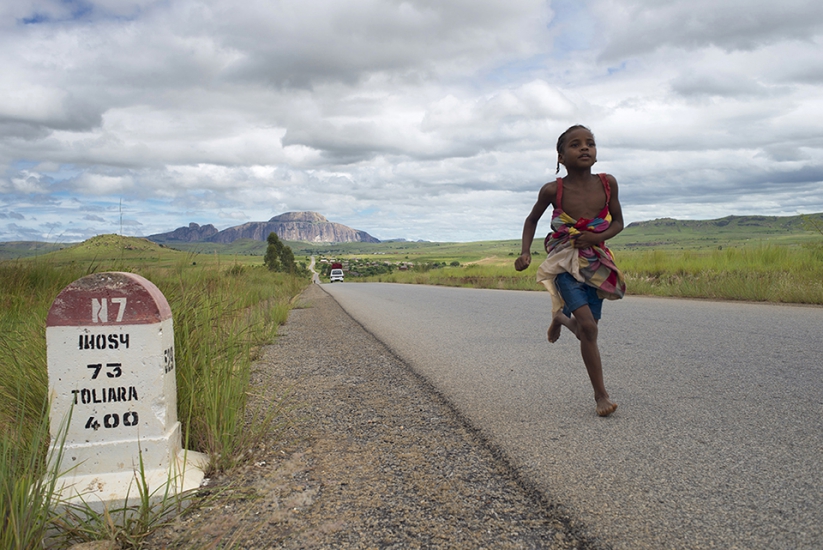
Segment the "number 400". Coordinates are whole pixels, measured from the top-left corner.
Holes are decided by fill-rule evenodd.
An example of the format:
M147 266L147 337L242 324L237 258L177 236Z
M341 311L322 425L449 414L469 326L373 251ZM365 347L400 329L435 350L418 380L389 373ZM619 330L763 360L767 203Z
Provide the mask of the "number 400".
M121 420L119 415L116 413L113 413L104 415L102 427L107 428L117 428L120 424ZM137 426L139 419L137 412L130 411L123 414L122 419L123 426ZM94 415L88 418L85 427L87 429L91 429L98 430L101 426L101 425Z

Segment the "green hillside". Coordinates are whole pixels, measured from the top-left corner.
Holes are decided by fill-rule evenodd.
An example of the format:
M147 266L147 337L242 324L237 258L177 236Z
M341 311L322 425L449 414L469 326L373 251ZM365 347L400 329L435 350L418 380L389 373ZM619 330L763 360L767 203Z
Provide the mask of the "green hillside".
M263 241L259 241L248 239L239 239L231 243L191 242L180 242L166 243L166 246L172 249L199 254L208 254L262 256L265 254L267 243ZM292 243L286 242L291 247Z
M12 242L0 242L0 260L23 258L40 255L72 245L68 244L46 243L34 241L14 241Z
M504 241L479 241L462 243L412 242L401 241L381 243L352 243L324 244L290 243L296 256L372 256L376 259L383 259L387 261L438 262L447 262L458 261L462 263L480 260L487 257L505 256L520 249L519 241L508 240Z
M202 253L176 250L140 237L125 237L114 234L98 235L82 243L58 245L53 245L51 251L39 254L35 257L31 255L16 255L4 256L0 259L24 261L34 261L50 263L58 265L73 264L92 266L98 264L109 266L117 266L117 269L126 270L136 266L168 268L183 265L200 265L223 264L229 266L236 263L262 265L262 254L253 256L238 254L210 251ZM17 250L8 247L7 252Z
M765 216L733 216L712 220L677 220L668 218L632 223L619 235L610 241L611 248L618 249L660 248L665 249L703 249L750 244L796 245L820 241L823 236L823 213L787 217ZM519 239L497 241L481 241L462 243L394 241L379 243L313 243L285 241L298 259L312 255L327 256L386 255L387 259L431 262L456 261L462 263L479 261L489 257L501 257L520 252ZM92 255L102 253L99 239L133 239L129 247L113 248L120 258L140 257L141 250L180 252L202 258L206 257L248 264L254 263L265 254L266 242L243 239L228 244L201 242L172 244L165 246L140 238L127 238L114 235L102 235L80 244L55 244L31 242L0 243L0 261L46 254L65 248L69 255L83 255L83 250ZM532 250L542 250L541 235L537 235Z
M765 216L730 216L713 220L677 220L668 218L632 223L610 242L614 248L652 247L671 248L700 248L746 244L800 244L821 239L823 227L823 213L787 217Z

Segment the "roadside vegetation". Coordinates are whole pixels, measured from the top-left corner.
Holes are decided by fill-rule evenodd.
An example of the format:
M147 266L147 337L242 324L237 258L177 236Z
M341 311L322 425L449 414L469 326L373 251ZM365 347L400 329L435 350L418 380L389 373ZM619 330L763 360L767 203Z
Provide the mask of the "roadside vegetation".
M260 256L241 258L176 252L141 239L104 235L67 249L29 259L0 262L0 473L0 548L39 548L48 528L55 526L48 512L54 496L46 469L49 435L47 402L48 382L46 358L45 319L55 297L66 285L87 274L104 271L127 271L144 276L158 286L171 305L174 321L179 418L186 448L209 455L211 471L227 469L249 456L250 449L280 423L279 409L287 406L287 388L265 390L279 392L281 397L270 410L258 411L256 421L248 424L246 414L251 366L259 346L272 341L279 325L285 322L294 297L310 282L308 278L266 269ZM113 536L124 547L138 547L145 533L130 533L121 526L106 533L75 531L75 541ZM145 530L155 525L154 521L129 522L131 529Z
M786 218L752 217L734 217L705 221L658 220L631 225L608 244L627 278L628 294L713 299L759 301L823 305L823 214ZM520 242L516 240L463 243L420 243L398 242L369 245L354 243L332 247L299 247L298 253L314 253L318 259L343 263L347 282L370 281L518 290L543 290L543 286L535 282L537 268L545 257L540 240L536 238L532 248L532 265L524 272L516 273L512 264L520 252Z
M790 247L766 244L736 248L722 248L709 251L687 250L613 250L627 280L628 294L639 295L794 303L823 305L823 245L807 245ZM490 258L482 262L471 262L458 267L418 263L406 270L394 269L389 273L365 277L347 276L347 281L370 281L518 290L543 290L543 286L535 282L537 268L546 254L533 255L532 265L520 274L513 269L513 262L517 251L502 257Z

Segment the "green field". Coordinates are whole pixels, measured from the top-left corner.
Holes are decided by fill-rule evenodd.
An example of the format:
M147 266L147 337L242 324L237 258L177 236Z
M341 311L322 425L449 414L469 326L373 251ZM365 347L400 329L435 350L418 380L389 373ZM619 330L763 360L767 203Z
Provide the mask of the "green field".
M630 224L623 232L609 242L613 250L632 249L686 249L697 250L721 247L764 244L795 245L819 242L823 231L823 213L814 214L785 217L751 216L734 216L713 220L676 220L667 218ZM395 261L414 258L423 262L475 262L487 257L519 253L520 246L519 239L462 243L426 242L406 242L316 244L302 242L284 241L294 252L296 256L346 256L383 255ZM180 242L168 243L160 247L194 254L199 257L212 256L248 264L256 262L254 256L264 256L267 242L241 239L229 244L201 242L189 243ZM35 256L56 250L73 248L79 243L0 242L0 260ZM538 237L533 247L536 252L543 249ZM100 246L92 239L83 244L89 247ZM75 250L71 254L83 254Z
M782 218L754 217L735 217L706 221L659 220L631 225L609 243L627 280L629 294L697 298L823 304L823 214ZM512 266L521 249L519 240L460 243L397 243L330 245L296 245L295 253L314 254L321 259L343 261L348 270L346 281L373 281L524 290L543 290L535 281L537 267L544 257L541 238L532 245L533 263L528 270L518 274Z
M662 219L631 224L609 244L626 276L630 294L822 304L820 246L823 241L823 214L785 217L731 216L715 220L685 220ZM311 256L318 258L320 270L334 260L344 262L347 281L383 281L508 289L538 290L542 288L534 282L536 268L544 254L539 236L532 245L533 266L523 273L515 272L512 265L520 250L519 239L460 243L394 241L381 243L322 243L286 242L293 250L297 260L308 263ZM130 249L108 248L105 241L117 236L102 236L59 251L60 256L80 264L117 261L126 266L162 266L180 262L180 258L197 265L235 264L240 265L260 265L266 247L266 242L242 240L229 244L203 243L177 243L161 246L142 239L134 239ZM22 248L11 243L0 243L0 254L9 257ZM35 247L29 243L26 248L29 254Z

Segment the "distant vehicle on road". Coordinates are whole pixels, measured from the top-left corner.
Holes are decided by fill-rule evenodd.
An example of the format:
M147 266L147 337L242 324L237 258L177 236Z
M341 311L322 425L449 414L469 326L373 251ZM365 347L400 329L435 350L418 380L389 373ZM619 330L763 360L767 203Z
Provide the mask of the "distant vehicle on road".
M340 268L333 268L330 273L330 283L339 282L344 282L344 277L343 270Z

